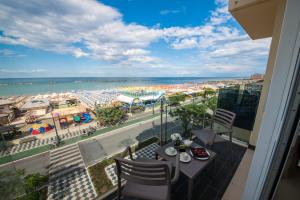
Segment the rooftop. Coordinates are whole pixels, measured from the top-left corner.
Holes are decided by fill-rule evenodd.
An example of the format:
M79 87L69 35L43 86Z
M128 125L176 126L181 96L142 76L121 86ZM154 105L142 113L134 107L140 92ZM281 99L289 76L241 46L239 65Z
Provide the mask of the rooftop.
M32 99L28 101L20 108L24 110L31 109L45 108L49 107L50 103L49 103L48 99Z

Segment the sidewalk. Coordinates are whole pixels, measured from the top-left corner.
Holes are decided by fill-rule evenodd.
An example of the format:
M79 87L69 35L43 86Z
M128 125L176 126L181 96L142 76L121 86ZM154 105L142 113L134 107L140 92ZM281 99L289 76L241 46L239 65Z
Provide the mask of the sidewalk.
M20 159L38 154L50 150L50 145L51 138L45 138L47 139L33 141L19 145L20 144L14 145L3 151L0 151L0 165ZM60 146L63 146L71 144L94 137L96 137L105 133L108 132L131 125L156 118L160 114L154 114L156 115L152 115L131 120L128 121L122 124L118 125L114 127L107 127L97 130L93 135L89 136L84 136L82 135L82 131L75 131L68 133L68 132L64 134L60 133L59 134L62 139L65 142ZM55 136L51 137L54 138Z

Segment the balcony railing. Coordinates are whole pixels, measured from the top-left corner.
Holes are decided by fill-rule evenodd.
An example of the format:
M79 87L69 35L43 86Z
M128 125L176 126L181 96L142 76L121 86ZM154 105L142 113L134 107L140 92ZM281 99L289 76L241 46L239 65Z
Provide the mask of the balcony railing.
M12 143L14 138L2 137L1 144L1 150L6 153L0 157L1 164L9 163L13 161L17 163L16 166L24 166L28 169L33 169L25 172L25 174L34 174L32 179L38 179L37 171L43 173L47 176L41 178L40 182L31 189L26 191L26 185L21 181L19 187L15 187L17 196L36 195L43 197L51 195L51 190L59 188L56 192L62 195L67 195L63 191L63 187L56 184L60 181L66 181L76 180L81 177L89 189L81 188L89 194L91 198L107 196L107 200L115 198L115 189L105 170L110 165L114 163L111 157L127 146L137 146L136 151L153 143L162 144L167 143L170 139L171 134L184 132L182 122L171 116L170 112L192 104L204 105L209 98L197 97L190 97L184 102L175 106L168 105L168 102L157 103L153 106L148 106L145 112L132 114L126 122L110 127L97 127L95 122L91 125L98 129L90 135L86 134L90 130L89 125L83 125L68 129L61 129L58 124L58 119L54 119L62 142L58 147L51 146L50 143L43 143L40 140L26 143L23 145ZM221 197L225 190L243 155L245 148L234 144L233 146L234 162L229 161L229 143L224 144L216 145L214 150L217 154L216 165L216 171L213 171L211 166L197 178L193 194L198 197L209 199L208 195L213 194L217 197ZM249 94L239 94L233 97L231 94L220 91L219 96L218 106L224 105L220 103L234 99L242 98L241 103L249 102ZM177 199L184 199L186 191L187 183L187 178L181 175L180 180L176 186L180 192L174 193ZM194 120L189 125L190 128L200 128L207 125L205 121L199 120L196 127ZM14 176L23 181L25 175L18 174L17 167L13 167L14 171ZM25 130L26 124L16 126L20 130ZM203 118L209 118L212 112L204 114ZM72 185L66 189L76 188L78 186ZM44 171L34 169L41 168L48 168ZM0 166L1 170L7 171L7 168ZM230 105L238 105L236 101ZM64 180L58 178L64 177ZM251 104L252 108L256 108ZM10 164L6 166L14 166ZM237 115L241 117L244 115ZM34 156L30 158L25 157ZM3 174L4 177L8 176ZM42 156L36 156L38 154Z

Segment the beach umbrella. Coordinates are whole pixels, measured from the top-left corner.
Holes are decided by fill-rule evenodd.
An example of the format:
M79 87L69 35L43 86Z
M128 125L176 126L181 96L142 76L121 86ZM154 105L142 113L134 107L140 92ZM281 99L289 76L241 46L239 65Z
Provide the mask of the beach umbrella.
M34 135L36 135L40 133L39 130L33 129L35 130L32 130L31 134Z
M80 116L74 116L74 118L73 118L75 122L80 122L81 118L80 120Z
M39 130L40 133L44 133L45 131L45 127L40 127Z
M37 124L33 124L32 127L32 129L38 129L38 125Z

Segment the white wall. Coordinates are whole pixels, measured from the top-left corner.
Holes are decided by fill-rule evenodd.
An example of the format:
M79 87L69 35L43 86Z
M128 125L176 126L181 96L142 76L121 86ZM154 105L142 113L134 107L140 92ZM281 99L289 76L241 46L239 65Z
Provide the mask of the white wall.
M248 176L246 187L243 195L243 199L248 200L254 200L259 199L270 164L274 154L274 150L278 142L278 137L281 132L281 128L287 112L287 107L290 97L290 90L293 85L294 77L294 71L296 67L296 62L300 45L300 0L287 0L283 23L280 36L278 49L276 53L276 57L269 91L266 101L265 109L263 114L255 152Z

